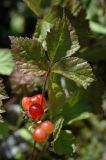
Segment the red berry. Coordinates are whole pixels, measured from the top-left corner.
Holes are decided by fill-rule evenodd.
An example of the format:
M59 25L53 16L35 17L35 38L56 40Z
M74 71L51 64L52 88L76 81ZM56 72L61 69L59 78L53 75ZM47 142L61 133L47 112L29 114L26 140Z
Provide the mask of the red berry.
M38 142L43 142L46 138L46 134L43 130L43 129L39 127L35 129L33 135L34 140Z
M29 107L29 113L32 119L37 120L38 120L43 116L44 112L44 111L41 105L36 103L36 104Z
M43 122L40 126L48 136L50 134L53 132L54 126L52 122L48 120L47 120Z
M33 104L32 100L28 97L23 97L22 100L22 106L24 110L28 110L31 105Z
M43 106L43 108L44 108L46 104L46 100L44 96L42 94L38 94L36 95L32 97L31 96L31 100L35 103L39 104ZM43 98L43 99L42 100L42 98ZM42 103L43 104L41 104L41 103Z

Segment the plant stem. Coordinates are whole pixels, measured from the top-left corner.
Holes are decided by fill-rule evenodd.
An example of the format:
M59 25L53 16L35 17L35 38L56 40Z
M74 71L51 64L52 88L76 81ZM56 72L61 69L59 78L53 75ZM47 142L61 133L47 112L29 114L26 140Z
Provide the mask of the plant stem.
M49 67L46 75L44 85L43 84L42 94L41 105L41 107L43 103L43 99L45 92L45 90L48 78L49 74L51 70L51 68ZM33 150L32 151L30 160L33 160L33 155L35 148L35 141L34 143ZM44 153L43 149L44 150L45 147L46 149L45 144L41 152L42 153L43 152ZM39 157L41 157L40 155ZM37 159L39 160L39 158ZM47 143L47 142L46 141L46 143Z
M42 149L40 153L37 158L37 160L41 160L42 157L48 147L48 143L47 140L44 144Z
M36 142L34 141L33 147L30 158L29 159L29 160L33 160L33 157L35 148Z
M49 67L45 78L45 80L44 85L42 90L42 94L41 107L43 103L43 97L45 93L45 90L48 78L49 74L51 70Z

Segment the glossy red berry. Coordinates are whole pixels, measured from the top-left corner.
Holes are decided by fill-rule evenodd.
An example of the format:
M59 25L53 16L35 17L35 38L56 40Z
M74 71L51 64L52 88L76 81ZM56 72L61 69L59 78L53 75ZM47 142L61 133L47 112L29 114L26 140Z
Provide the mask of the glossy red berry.
M46 134L42 128L39 127L35 129L33 135L34 141L41 142L43 142L46 138Z
M38 94L36 95L32 97L31 96L31 100L35 103L42 105L43 107L44 108L45 108L46 102L46 101L45 97L41 94ZM41 103L42 103L43 104L41 104Z
M39 120L43 115L44 114L44 110L41 105L36 103L36 104L29 107L29 114L31 117L31 118L35 120Z
M23 97L22 100L22 106L24 110L28 110L31 105L33 104L32 100L28 97Z
M52 122L48 120L47 120L43 122L40 126L48 136L50 134L53 132L54 126Z

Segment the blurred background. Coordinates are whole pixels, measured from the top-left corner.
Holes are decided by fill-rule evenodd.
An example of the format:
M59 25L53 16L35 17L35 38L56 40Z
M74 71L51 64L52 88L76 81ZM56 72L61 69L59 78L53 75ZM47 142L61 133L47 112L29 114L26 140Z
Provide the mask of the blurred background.
M71 125L70 128L73 132L76 137L76 143L77 145L75 153L69 157L65 156L59 156L53 153L51 150L44 154L43 159L48 160L81 160L106 160L106 0L83 0L79 1L73 0L73 10L79 6L85 10L86 18L87 22L87 26L92 33L92 37L89 42L89 52L85 52L82 57L81 52L79 57L85 58L92 65L96 75L98 79L91 88L89 88L87 92L82 92L82 98L84 99L80 98L78 104L79 106L90 105L87 109L91 112L95 114L88 119L80 121ZM18 95L18 96L13 92L13 88L11 86L10 78L7 76L0 75L3 79L4 86L9 97L9 99L4 101L4 105L6 112L2 114L4 119L4 123L0 123L0 160L26 160L30 155L33 144L32 136L28 129L29 125L22 121L21 116L21 102L20 100L22 96ZM10 48L10 41L8 36L17 36L32 37L33 33L34 33L37 19L30 9L25 5L23 1L19 0L2 0L0 3L0 48ZM32 93L31 91L30 95L41 92L41 88L39 87ZM35 150L35 156L40 150L40 146L38 146L38 150ZM86 30L86 24L82 24L83 27L82 30ZM78 17L81 24L82 23L81 18L83 17ZM80 42L86 41L88 40L84 39ZM15 76L16 79L20 75Z

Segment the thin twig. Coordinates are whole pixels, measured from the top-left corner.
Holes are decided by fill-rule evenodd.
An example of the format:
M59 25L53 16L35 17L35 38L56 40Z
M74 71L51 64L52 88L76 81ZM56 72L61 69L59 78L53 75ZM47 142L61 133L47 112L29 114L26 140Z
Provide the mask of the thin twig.
M48 69L45 80L44 85L42 90L42 94L41 105L42 107L43 101L43 97L45 94L45 90L48 78L50 72L50 68L48 68Z
M48 147L48 142L46 140L41 151L37 158L37 160L41 160L42 157L44 153Z

